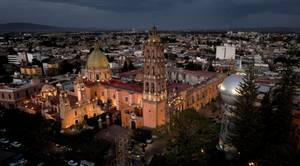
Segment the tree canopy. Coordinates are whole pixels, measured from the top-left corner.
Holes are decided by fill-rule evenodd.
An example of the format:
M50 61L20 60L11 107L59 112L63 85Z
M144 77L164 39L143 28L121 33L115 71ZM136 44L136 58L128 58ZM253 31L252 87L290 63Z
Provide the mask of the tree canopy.
M168 119L165 124L161 125L156 128L156 132L158 133L158 138L162 139L166 142L162 146L168 150L169 150L169 154L167 156L167 162L171 165L181 165L179 164L187 165L191 162L193 158L197 158L199 162L204 163L210 163L210 158L208 153L204 154L210 147L214 140L218 138L218 134L219 128L217 125L213 125L213 119L202 116L199 115L194 108L190 108L181 111L173 110L167 114ZM180 160L182 162L177 162Z

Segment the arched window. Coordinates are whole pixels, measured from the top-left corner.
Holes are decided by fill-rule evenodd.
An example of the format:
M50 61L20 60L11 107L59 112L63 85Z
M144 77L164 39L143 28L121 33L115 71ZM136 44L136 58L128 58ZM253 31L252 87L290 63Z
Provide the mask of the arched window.
M157 89L159 93L160 91L160 86L161 88L160 83L158 83L158 89Z
M149 70L150 70L148 65L147 68L147 73L149 76L150 72Z
M154 83L151 83L151 92L154 93Z
M152 67L153 75L155 74L154 67Z
M148 93L149 89L149 84L150 83L146 82L146 89L145 89Z

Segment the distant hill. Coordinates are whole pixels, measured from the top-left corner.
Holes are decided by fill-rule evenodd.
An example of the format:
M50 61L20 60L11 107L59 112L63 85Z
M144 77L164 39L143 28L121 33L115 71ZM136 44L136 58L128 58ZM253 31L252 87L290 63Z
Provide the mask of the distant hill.
M44 25L29 23L8 23L6 24L0 24L0 32L32 32L51 31L93 31L110 30L107 28L97 28L93 27L87 28L67 28L59 27Z
M44 25L29 23L9 23L5 24L0 24L0 32L36 32L57 31L117 31L125 29L130 30L132 29L125 28L121 29L122 28L109 28L105 27L99 28L94 27L82 28L78 28L68 27L70 28L59 27ZM257 28L233 28L233 27L228 30L239 31L250 31L271 32L276 32L283 33L294 32L298 33L300 32L300 28L279 27L275 27ZM226 29L204 29L194 28L196 29L191 29L189 30L202 31L226 31ZM140 31L143 28L139 28Z
M293 32L298 33L300 32L300 28L296 28L284 27L266 27L262 28L234 28L231 30L236 31L253 31L268 32L279 32L284 33Z

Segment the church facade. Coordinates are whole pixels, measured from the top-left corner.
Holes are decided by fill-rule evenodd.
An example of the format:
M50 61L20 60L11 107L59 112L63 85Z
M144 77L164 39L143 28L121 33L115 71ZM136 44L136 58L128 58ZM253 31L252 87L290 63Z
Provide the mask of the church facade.
M75 81L73 94L61 89L61 92L54 91L54 87L47 88L52 90L54 94L48 95L44 95L50 91L42 90L38 96L33 97L31 104L41 107L41 114L48 118L60 120L65 128L77 123L81 123L86 119L103 113L108 112L112 120L120 120L123 127L127 127L132 129L145 127L152 128L165 123L168 119L168 114L173 111L179 111L191 107L198 109L202 108L218 94L217 86L226 78L226 74L220 73L202 72L198 73L197 80L198 84L192 85L179 82L172 78L172 81L168 81L168 76L172 71L166 72L165 64L166 60L164 56L164 46L157 34L157 30L154 26L152 29L152 35L147 41L145 48L144 66L143 71L139 70L134 82L128 83L124 83L122 78L113 77L106 56L99 50L99 46L96 42L94 50L89 57L86 68L84 73L78 75ZM21 107L29 112L30 108L24 106ZM50 100L55 97L55 102ZM185 71L179 71L184 75ZM52 107L47 111L43 110ZM46 104L39 104L44 102Z

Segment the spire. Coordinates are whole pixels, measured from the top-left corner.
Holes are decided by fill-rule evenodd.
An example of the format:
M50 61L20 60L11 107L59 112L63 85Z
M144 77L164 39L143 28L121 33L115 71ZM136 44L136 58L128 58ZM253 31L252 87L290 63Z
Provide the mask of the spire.
M99 44L97 43L95 43L94 48L94 50L99 50Z
M245 71L242 67L242 57L240 57L239 66L240 67L235 70L237 73L235 74L240 75L242 75L240 74L245 72Z
M152 29L152 35L157 35L157 28L154 26Z

